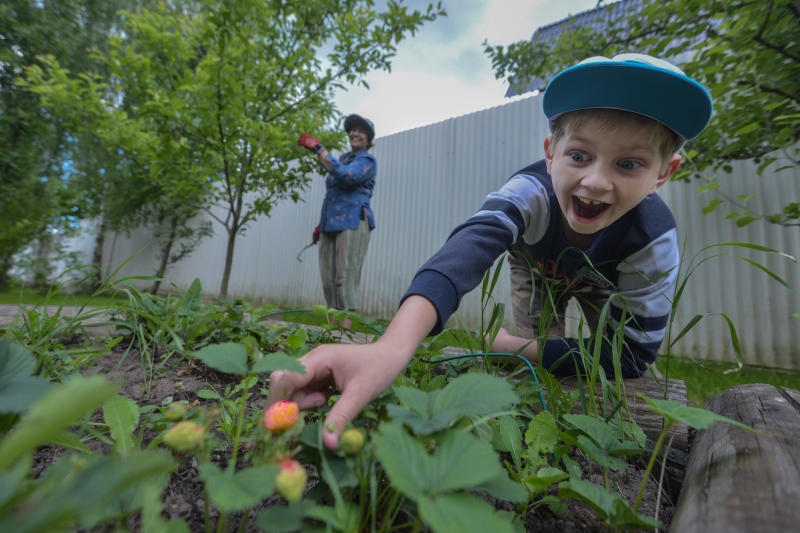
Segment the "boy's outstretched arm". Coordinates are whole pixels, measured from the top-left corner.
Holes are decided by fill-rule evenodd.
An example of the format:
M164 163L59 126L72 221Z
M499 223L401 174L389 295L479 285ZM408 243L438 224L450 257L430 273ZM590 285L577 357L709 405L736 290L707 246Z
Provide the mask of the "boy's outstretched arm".
M536 339L528 339L512 335L506 329L501 327L491 347L492 351L499 353L518 353L534 364L538 364L538 347ZM487 341L491 340L487 334Z
M342 394L332 408L324 423L323 440L325 446L330 449L336 449L339 436L348 422L352 421L371 401L391 386L395 379L411 360L418 346L436 324L437 312L432 303L423 296L411 295L403 302L383 335L375 343L363 345L326 344L316 348L298 360L307 368L304 375L286 371L275 371L270 376L270 391L265 408L280 400L295 400L301 409L317 408L323 405L336 389Z

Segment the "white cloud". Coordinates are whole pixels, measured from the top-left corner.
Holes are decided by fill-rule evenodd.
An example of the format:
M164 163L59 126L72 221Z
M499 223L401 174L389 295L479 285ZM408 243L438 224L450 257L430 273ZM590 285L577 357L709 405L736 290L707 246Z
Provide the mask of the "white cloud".
M414 38L400 43L391 73L375 72L366 77L370 90L358 87L339 93L335 100L342 114L359 113L373 120L379 137L505 103L506 82L495 79L489 58L484 54L481 43L485 40L494 45L505 45L530 37L536 28L558 21L569 15L594 7L597 0L511 0L444 2L449 15L423 27Z

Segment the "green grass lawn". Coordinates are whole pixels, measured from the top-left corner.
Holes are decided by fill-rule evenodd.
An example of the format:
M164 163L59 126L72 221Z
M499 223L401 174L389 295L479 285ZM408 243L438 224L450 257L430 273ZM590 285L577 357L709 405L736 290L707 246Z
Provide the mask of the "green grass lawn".
M93 296L86 294L49 293L45 290L26 288L8 288L0 292L0 305L44 305L42 304L57 306L61 305L68 306L79 306L83 305L92 306L107 306L116 304L125 303L126 299L122 296L117 298L113 298L103 295L97 296Z
M736 365L705 361L697 362L687 358L672 357L669 361L669 377L684 380L686 384L689 403L694 406L703 407L712 398L721 392L736 385L759 383L778 385L793 389L800 390L800 371L779 370L762 367L752 367L744 366L740 371L723 374L724 371ZM662 374L666 374L668 365L665 358L661 357L657 360L656 365Z

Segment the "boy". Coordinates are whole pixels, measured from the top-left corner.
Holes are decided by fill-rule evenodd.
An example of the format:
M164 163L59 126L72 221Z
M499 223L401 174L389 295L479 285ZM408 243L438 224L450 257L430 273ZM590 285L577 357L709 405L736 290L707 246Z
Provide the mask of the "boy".
M545 159L516 173L498 192L489 195L478 212L454 230L442 248L420 268L385 334L371 345L323 345L301 358L308 372L304 375L278 371L271 375L268 405L284 398L297 401L301 409L323 406L335 386L342 394L327 416L323 438L326 446L335 449L338 433L372 400L388 388L411 359L424 338L441 330L463 295L477 285L498 256L509 249L517 259L512 272L528 271L528 263L548 278L562 281L571 289L584 289L584 303L598 304L609 298L609 326L613 331L615 321L624 321L625 344L621 361L623 376L639 376L654 359L667 321L678 261L674 221L666 205L653 193L671 178L682 158L676 153L685 140L698 135L710 119L712 108L709 92L667 62L640 54L623 54L611 58L590 58L558 74L547 87L542 101L552 134L545 139ZM530 338L515 337L501 330L492 348L511 353L524 346L521 354L556 373L573 373L583 370L574 339L551 339L543 343L543 354ZM606 372L613 371L609 346L603 345L600 361ZM519 316L526 317L529 304L525 301Z

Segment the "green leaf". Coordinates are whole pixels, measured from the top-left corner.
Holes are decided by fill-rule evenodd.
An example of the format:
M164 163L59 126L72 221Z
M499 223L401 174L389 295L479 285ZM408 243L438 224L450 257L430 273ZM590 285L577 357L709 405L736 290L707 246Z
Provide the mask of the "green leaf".
M531 421L525 435L525 441L528 447L528 454L536 462L539 455L553 452L558 442L560 433L553 415L548 411L543 411L535 416Z
M305 366L296 359L289 356L282 352L274 352L256 361L252 367L252 371L259 374L270 373L276 370L285 370L302 374L306 373Z
M742 423L736 421L724 416L699 408L686 406L677 401L671 400L661 400L649 398L638 392L637 395L647 402L652 410L660 414L670 421L674 421L682 423L695 429L704 429L712 423L716 421L724 422L754 433L758 433L758 431Z
M208 389L201 389L197 394L198 398L205 399L222 400L222 396L214 390Z
M723 203L724 203L723 200L717 199L713 199L715 200L711 200L702 210L702 214L706 215L713 212L716 208L718 206Z
M109 427L111 437L115 444L115 448L116 452L123 456L128 455L134 448L134 441L133 436L139 417L138 406L132 399L118 395L114 395L111 399L104 403L103 407L103 411L105 422Z
M273 464L265 464L235 472L232 465L223 470L212 463L201 463L198 468L200 477L205 483L212 502L222 510L226 512L233 512L250 508L274 492L275 488L274 480L280 468Z
M631 455L645 451L633 441L622 440L618 438L619 432L612 424L596 417L579 414L567 414L562 418L570 424L581 431L593 440L602 450L613 455Z
M429 456L420 442L408 434L399 426L392 424L381 424L378 432L373 438L376 454L396 489L412 499L416 499L420 494L437 494L459 489L469 489L489 481L504 472L498 458L491 445L464 431L449 431L443 435L433 455Z
M585 480L577 479L572 479L559 484L558 495L563 498L577 498L589 504L598 514L601 518L610 522L612 526L619 528L656 528L660 526L660 522L650 517L636 513L630 506L619 494L613 493L600 486Z
M324 522L336 531L357 531L358 523L359 514L358 509L352 502L343 502L335 508L321 505L316 505L308 509L306 513L308 517Z
M0 444L0 470L5 469L23 454L29 452L59 436L63 430L72 425L82 416L91 412L114 394L119 387L100 376L93 376L88 378L77 378L63 385L53 388L36 402L27 415Z
M448 492L452 490L472 488L493 479L498 475L506 475L500 464L499 458L490 444L465 431L449 431L442 437L433 455L428 462L428 491L433 494Z
M65 429L60 435L55 437L50 440L52 444L88 453L94 453L92 449L85 445L79 436Z
M119 514L120 508L120 497L126 491L150 482L165 481L168 473L174 469L175 465L170 453L165 450L136 451L126 457L114 455L92 456L65 456L48 469L38 484L40 488L34 499L21 503L18 509L28 511L15 514L3 525L17 531L51 531L73 529L76 524L86 526L94 516L108 516L109 511Z
M244 375L248 373L247 358L245 347L241 344L237 343L223 343L208 346L194 353L194 356L201 360L205 364L211 368L220 372L237 375Z
M418 502L420 516L424 522L430 526L434 532L441 533L457 532L462 533L470 532L481 533L514 533L514 528L508 516L499 513L488 503L474 496L465 494L453 494L440 496L433 498L421 497Z
M497 499L517 503L523 503L527 501L527 492L520 483L511 480L505 470L501 470L500 472L488 481L475 485L473 490L480 491L484 491Z
M750 132L755 131L761 128L761 125L758 123L750 123L738 129L734 133L734 135L742 135Z
M540 494L553 484L568 478L569 477L567 473L557 468L546 466L539 469L534 476L528 477L523 480L526 485L530 488L534 496Z
M265 508L255 517L255 524L260 530L272 533L288 533L302 530L303 526L303 519L315 505L312 501L302 500L301 501L289 504L285 506L281 505L273 505Z
M307 336L307 332L305 329L299 328L286 337L286 340L289 346L291 351L294 352L301 347L305 343Z
M32 459L31 455L26 455L23 460L18 461L13 468L0 472L0 508L4 507L14 494L19 492L30 468Z
M383 424L379 429L379 433L371 435L376 455L386 471L394 487L400 492L411 498L413 498L421 493L427 485L427 470L429 459L424 447L419 441L410 436L397 425Z
M13 413L22 414L34 403L36 399L49 390L51 383L40 377L32 375L35 369L36 361L34 357L21 346L3 338L0 342L0 413Z
M579 435L577 439L577 445L589 458L597 463L602 467L614 470L622 470L627 467L627 463L620 459L609 454L608 450L600 447L592 440L583 435Z
M498 377L475 373L469 373L455 379L442 389L426 392L406 387L395 387L393 391L400 401L408 406L410 410L393 405L388 406L389 416L399 423L408 424L415 433L425 435L447 428L453 422L462 417L484 415L501 411L517 402L518 398L509 382Z
M522 443L522 435L520 429L515 420L512 416L502 416L492 425L493 437L492 442L496 449L510 453L516 469L519 473L522 467L522 456L523 452Z

